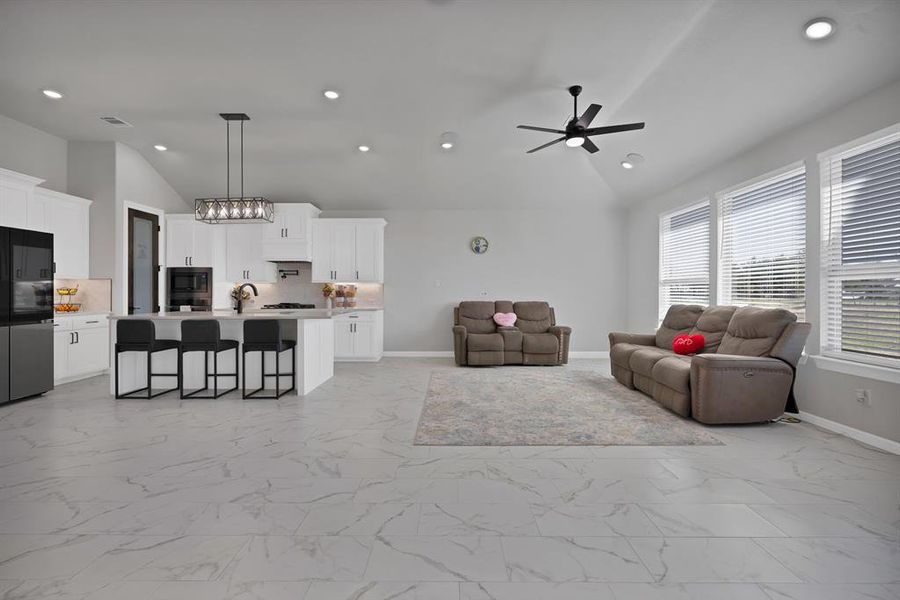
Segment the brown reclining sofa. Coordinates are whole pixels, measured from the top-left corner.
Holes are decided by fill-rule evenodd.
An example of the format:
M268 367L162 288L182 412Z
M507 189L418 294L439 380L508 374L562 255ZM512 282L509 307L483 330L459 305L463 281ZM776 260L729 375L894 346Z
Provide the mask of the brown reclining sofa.
M474 301L464 301L454 308L454 318L453 333L456 364L476 366L523 365L559 365L568 363L569 340L571 333L570 327L556 326L554 309L546 302ZM514 313L518 316L514 327L499 327L493 320L494 313Z
M781 416L792 393L795 369L811 327L808 323L797 322L797 316L787 310L726 306L672 305L656 334L634 334L613 332L609 334L611 370L614 377L625 386L638 389L672 411L706 424L737 424L769 421ZM676 355L672 350L673 339L680 334L702 334L707 342L701 353L690 356Z

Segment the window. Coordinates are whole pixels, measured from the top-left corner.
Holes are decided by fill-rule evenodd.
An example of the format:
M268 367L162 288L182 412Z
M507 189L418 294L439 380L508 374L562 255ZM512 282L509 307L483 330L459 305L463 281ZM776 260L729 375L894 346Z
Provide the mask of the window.
M719 270L719 301L723 304L750 305L771 308L784 308L797 314L799 320L805 319L805 269L806 265L805 228L806 197L805 170L803 166L795 166L776 175L766 176L759 181L719 194L721 228Z
M900 367L900 132L843 151L821 157L822 199L822 298L823 309L822 348L823 353L870 363Z
M660 216L659 317L661 321L670 305L678 303L705 305L709 303L709 228L710 214L708 200L686 208Z

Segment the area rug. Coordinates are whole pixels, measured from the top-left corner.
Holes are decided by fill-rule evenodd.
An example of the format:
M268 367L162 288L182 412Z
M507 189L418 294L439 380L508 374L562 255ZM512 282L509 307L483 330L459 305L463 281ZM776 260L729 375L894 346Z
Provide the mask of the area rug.
M571 368L504 367L500 368L462 368L451 371L436 371L432 374L414 443L418 445L478 446L664 445L719 445L723 444L700 424L672 413L638 391L628 389L613 379L598 372Z

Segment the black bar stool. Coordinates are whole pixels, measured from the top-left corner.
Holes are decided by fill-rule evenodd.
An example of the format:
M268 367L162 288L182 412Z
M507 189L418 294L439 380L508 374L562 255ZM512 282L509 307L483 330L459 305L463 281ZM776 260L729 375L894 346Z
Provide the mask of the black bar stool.
M217 398L238 388L238 351L239 341L221 338L220 324L217 320L209 319L199 319L197 320L183 320L181 326L181 347L179 353L179 370L183 373L179 383L181 398L199 398L212 399ZM190 352L204 352L204 387L186 394L184 390L184 355ZM234 373L218 373L218 353L234 349ZM219 377L234 377L234 386L219 393L218 382ZM213 352L213 373L209 372L208 352ZM204 392L209 390L209 377L213 377L213 390L212 394L199 395Z
M154 398L166 393L178 390L181 384L180 360L178 366L178 373L152 373L152 357L153 353L180 349L180 342L176 340L156 338L155 325L152 320L118 320L117 325L117 340L115 346L115 395L116 399L135 398ZM119 390L119 355L126 352L141 352L147 354L147 386L122 394ZM160 391L155 394L152 393L152 377L176 377L178 381L176 387ZM146 390L146 395L140 394Z
M243 331L244 335L242 358L242 365L244 376L242 384L242 392L243 398L260 398L277 399L296 388L296 341L283 339L281 324L278 320L260 319L249 319L244 321ZM246 387L247 372L246 367L246 355L250 352L260 352L261 382L261 387L248 393ZM280 370L279 360L281 352L291 349L291 372L282 374ZM275 373L265 373L265 355L267 351L275 352ZM275 395L259 395L265 388L266 377L275 377L276 381L275 390ZM281 392L280 385L280 378L290 375L292 387Z

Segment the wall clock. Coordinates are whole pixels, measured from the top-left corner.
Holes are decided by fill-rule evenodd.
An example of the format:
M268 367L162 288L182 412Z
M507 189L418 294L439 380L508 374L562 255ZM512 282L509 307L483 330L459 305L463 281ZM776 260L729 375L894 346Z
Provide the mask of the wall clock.
M489 245L489 243L487 239L481 236L472 238L470 245L472 251L476 254L483 254L487 252Z

